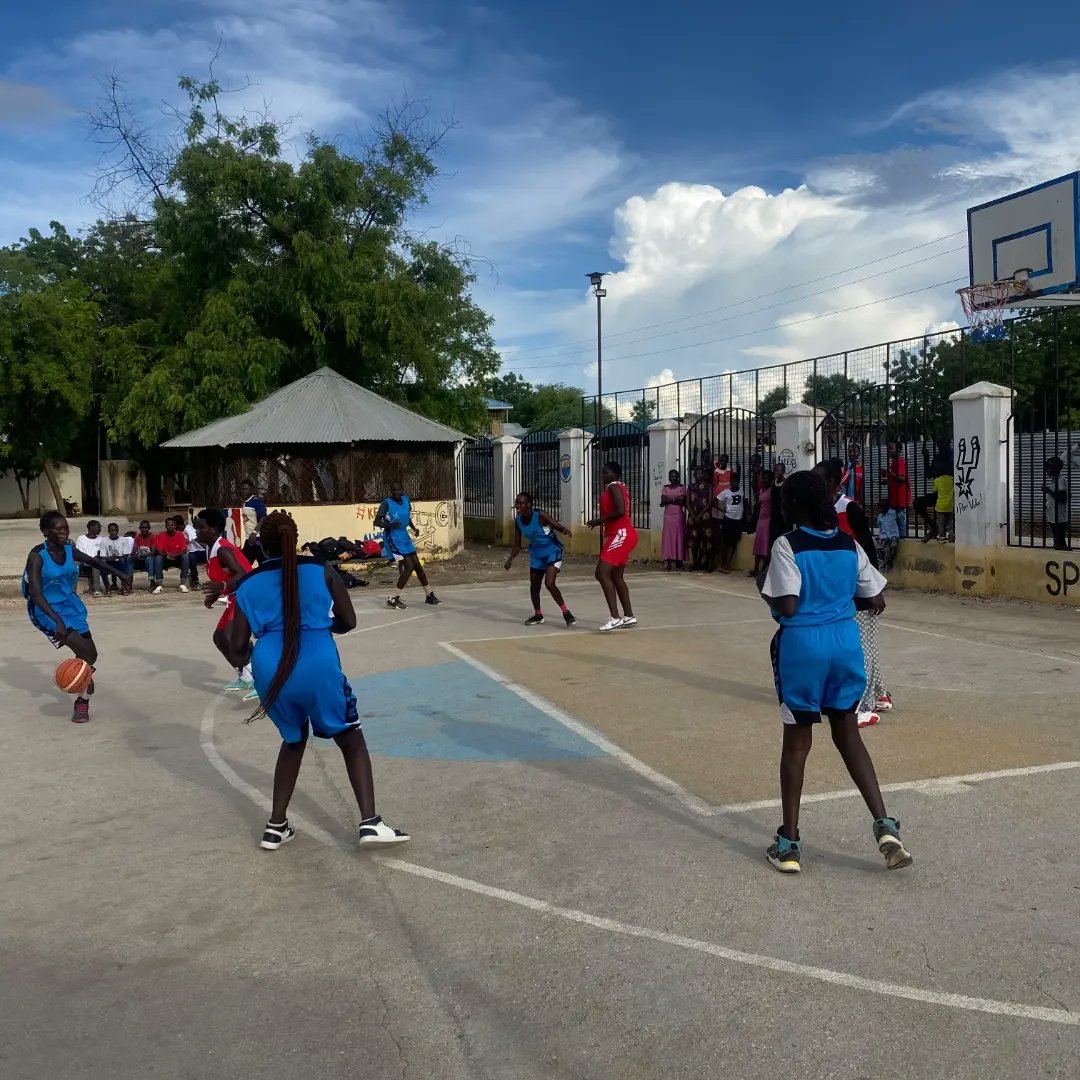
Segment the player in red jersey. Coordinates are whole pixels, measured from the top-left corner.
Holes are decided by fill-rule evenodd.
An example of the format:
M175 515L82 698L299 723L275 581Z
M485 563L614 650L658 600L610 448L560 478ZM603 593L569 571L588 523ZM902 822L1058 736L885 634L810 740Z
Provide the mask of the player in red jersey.
M213 635L214 644L231 665L233 655L228 639L228 628L235 612L234 589L239 580L252 569L252 565L237 546L225 538L226 513L220 508L207 508L196 517L194 523L197 539L207 549L207 575L210 580L204 588L206 608L211 608L223 594L227 599ZM225 686L226 690L246 691L245 699L256 697L250 664L247 657L244 664L238 668L236 678Z
M586 523L589 529L603 525L603 541L595 576L602 587L611 618L598 628L604 632L636 625L637 621L633 614L628 587L624 579L625 567L638 540L638 535L630 516L630 501L627 489L621 481L621 467L618 462L610 461L603 465L601 473L603 488L599 503L600 516ZM620 602L623 614L619 614Z

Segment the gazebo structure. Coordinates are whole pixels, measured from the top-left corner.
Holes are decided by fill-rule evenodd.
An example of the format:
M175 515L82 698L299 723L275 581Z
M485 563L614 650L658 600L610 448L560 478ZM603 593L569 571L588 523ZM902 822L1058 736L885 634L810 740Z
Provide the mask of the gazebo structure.
M296 518L302 542L329 536L361 537L371 530L376 509L394 480L400 480L414 505L414 519L421 533L417 546L429 557L448 557L463 544L461 497L457 477L457 456L468 436L384 399L328 368L323 368L275 392L242 414L224 418L165 442L162 447L190 452L192 499L200 505L242 506L242 482L250 479L270 509L285 508Z

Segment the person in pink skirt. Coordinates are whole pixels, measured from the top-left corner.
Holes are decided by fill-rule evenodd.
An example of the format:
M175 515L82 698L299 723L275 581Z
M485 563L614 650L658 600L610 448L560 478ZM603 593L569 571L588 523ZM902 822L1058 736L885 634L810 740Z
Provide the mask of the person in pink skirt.
M750 573L751 577L767 571L770 559L770 527L774 490L774 476L771 470L766 469L761 474L758 492L758 517L755 532L753 552L754 556L754 568Z
M664 512L662 531L662 555L667 572L675 569L682 570L685 556L686 538L686 516L687 488L681 484L679 471L673 469L669 472L667 485L662 488L661 502Z

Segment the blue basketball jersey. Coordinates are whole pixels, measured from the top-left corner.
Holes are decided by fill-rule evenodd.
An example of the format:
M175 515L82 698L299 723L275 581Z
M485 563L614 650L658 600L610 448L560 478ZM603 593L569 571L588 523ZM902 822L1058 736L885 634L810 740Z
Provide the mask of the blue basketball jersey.
M521 514L515 514L515 522L523 538L528 540L530 551L536 550L537 554L553 554L556 550L561 553L562 549L561 539L551 526L542 524L539 512L534 509L528 524L526 525Z
M411 519L411 500L404 494L400 503L389 497L380 505L379 512L388 522L384 534L384 540L389 554L412 554L416 549L407 527Z
M80 569L74 558L74 547L71 543L64 545L64 563L57 564L43 543L31 550L40 554L42 565L41 577L43 594L45 599L68 628L83 633L89 632L86 607L76 593ZM22 595L27 599L28 611L32 622L46 633L50 633L56 629L52 620L39 609L30 597L28 575L24 569L22 580Z
M252 633L256 638L283 631L281 558L268 559L241 580L235 594L237 604L247 617ZM325 567L312 558L300 556L297 565L301 631L328 632L332 624L332 598L325 579Z

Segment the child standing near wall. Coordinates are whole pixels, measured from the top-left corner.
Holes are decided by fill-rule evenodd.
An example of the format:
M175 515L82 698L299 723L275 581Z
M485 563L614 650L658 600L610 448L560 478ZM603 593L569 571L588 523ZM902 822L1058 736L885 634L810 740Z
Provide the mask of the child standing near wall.
M877 551L881 570L886 572L891 571L897 551L899 538L899 526L896 509L891 508L887 498L881 501L878 519L878 536Z
M952 542L954 538L954 482L951 470L947 472L942 472L934 479L933 484L936 495L935 508L937 539L940 543Z

